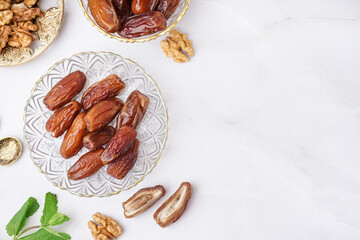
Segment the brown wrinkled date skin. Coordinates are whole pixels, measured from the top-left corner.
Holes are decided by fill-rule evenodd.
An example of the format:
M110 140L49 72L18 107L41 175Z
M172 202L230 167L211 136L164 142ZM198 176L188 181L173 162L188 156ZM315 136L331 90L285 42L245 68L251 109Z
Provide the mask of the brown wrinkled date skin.
M137 133L135 129L131 127L125 126L124 126L119 129L110 141L102 155L101 158L104 164L108 164L119 156L127 152L130 147L132 146L136 139Z
M75 155L80 151L83 146L83 137L86 135L87 131L86 124L84 120L84 118L86 114L85 112L80 112L76 117L67 132L63 140L62 144L60 148L60 154L66 159L67 159Z
M117 15L116 11L111 1L109 0L89 0L88 5L92 15L99 26L109 33L113 33L119 30L120 26L120 22Z
M107 173L112 176L120 180L124 178L133 167L134 166L138 156L139 144L139 142L136 138L136 141L135 141L127 152L119 156L114 160L108 164Z
M116 11L118 18L121 21L119 22L123 22L127 17L131 16L132 13L130 4L129 0L112 0L113 5Z
M121 110L117 119L117 124L116 129L118 129L123 126L126 125L136 128L142 119L146 112L150 101L149 98L137 90L135 90L130 94Z
M136 216L146 211L147 210L156 203L159 199L165 195L165 190L163 186L159 185L158 185L154 187L146 188L142 189L137 192L130 198L125 202L123 202L124 214L126 218L131 218Z
M133 0L132 3L131 7L132 11L135 15L148 12L151 11L153 11L157 5L158 1L159 0Z
M192 193L192 188L191 184L187 182L183 182L175 193L166 201L165 201L155 213L154 216L155 221L156 220L157 224L164 228L175 222L179 219L186 209L187 205L188 202L191 197Z
M120 35L126 38L134 38L155 33L162 30L166 29L166 21L164 16L161 12L157 11L150 11L152 12L148 12L136 15L129 17L123 22L122 27L119 32Z
M91 151L95 150L99 148L109 142L115 133L115 129L113 127L109 126L106 127L98 131L89 133L84 137L83 142L83 146Z
M101 129L108 125L116 116L122 107L123 103L120 99L116 98L110 98L112 99L105 100L96 104L96 105L89 110L84 119L86 123L88 131L93 132Z
M68 102L79 93L80 93L85 85L86 81L86 78L84 74L80 71L76 71L71 73L58 82L50 91L45 97L43 101L43 102L47 108L53 111L59 107L60 107Z
M68 175L69 179L74 180L79 180L90 176L94 174L104 166L102 162L100 157L104 150L105 149L101 148L100 149L93 151L91 151L87 153L80 157L78 161L68 170Z
M179 5L180 4L180 0L159 0L159 1L158 5L157 5L155 10L158 11L162 12L164 15L166 20L168 20L175 11Z
M51 135L51 136L56 138L61 136L70 126L73 121L80 111L81 110L81 106L79 102L75 101L70 102L64 106L56 110L52 116L49 119L46 124L46 129Z
M120 93L125 87L125 84L117 75L114 74L110 75L101 81L97 82L89 87L84 93L81 100L82 106L85 111L87 111L95 105L101 101L114 97Z

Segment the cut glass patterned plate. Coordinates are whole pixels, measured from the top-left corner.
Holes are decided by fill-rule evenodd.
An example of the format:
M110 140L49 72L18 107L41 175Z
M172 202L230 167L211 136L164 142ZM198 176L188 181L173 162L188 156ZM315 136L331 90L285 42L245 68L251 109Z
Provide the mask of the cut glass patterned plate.
M94 196L103 197L112 195L133 187L145 177L156 165L166 141L168 120L166 106L159 89L153 79L137 64L116 54L103 52L99 53L89 52L78 54L57 63L37 82L26 105L24 115L24 138L34 164L47 178L51 183L76 195L89 197ZM84 148L75 156L69 159L63 159L59 152L64 135L58 138L53 138L45 129L45 125L52 113L43 103L43 98L57 82L70 73L79 70L87 76L87 82L84 90L74 98L79 101L84 91L92 84L103 79L111 74L117 74L126 84L126 88L117 96L125 102L131 92L137 89L149 97L150 103L146 114L137 129L140 143L139 156L135 166L124 179L120 180L114 178L106 173L106 165L94 175L82 180L74 181L67 178L67 170L88 150ZM115 119L111 124L115 126Z

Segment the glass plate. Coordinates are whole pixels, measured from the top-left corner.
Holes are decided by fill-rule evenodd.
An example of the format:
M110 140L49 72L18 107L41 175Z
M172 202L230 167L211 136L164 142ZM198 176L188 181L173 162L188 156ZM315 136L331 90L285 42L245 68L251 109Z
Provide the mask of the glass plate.
M24 138L34 164L47 178L51 183L76 195L89 197L94 196L101 197L113 195L134 186L144 178L156 165L166 141L168 120L166 106L159 89L153 79L138 65L132 61L115 54L103 52L98 53L92 52L88 52L75 55L68 59L62 60L54 65L36 84L26 105L24 113ZM45 125L52 113L43 103L43 98L56 83L68 74L78 70L82 71L87 77L87 82L83 91L74 98L80 102L82 94L89 86L111 74L117 74L126 84L126 88L117 96L124 101L133 90L137 89L149 97L150 103L147 112L137 130L140 143L139 156L134 168L130 171L124 179L120 180L113 178L106 173L107 165L94 175L82 180L74 181L67 178L67 170L88 150L84 148L75 156L66 160L60 155L59 151L64 135L58 138L53 138L45 129ZM111 124L115 126L115 119Z
M167 21L167 28L164 30L151 35L148 35L136 38L125 38L116 33L109 33L102 29L95 21L89 9L88 4L88 0L79 0L80 6L89 22L95 27L102 33L111 38L113 38L123 42L128 42L132 43L137 42L143 42L153 40L160 36L164 35L176 26L177 23L182 19L186 12L189 6L189 4L191 0L181 0L179 4L179 5L175 11Z

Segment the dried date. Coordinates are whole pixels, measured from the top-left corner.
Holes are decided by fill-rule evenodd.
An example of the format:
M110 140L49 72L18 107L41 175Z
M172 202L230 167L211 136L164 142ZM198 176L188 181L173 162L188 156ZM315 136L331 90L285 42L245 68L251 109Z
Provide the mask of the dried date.
M129 0L112 0L113 5L116 11L118 18L121 21L119 22L123 22L127 17L131 16L132 13L130 4Z
M168 20L175 11L179 5L180 4L180 0L159 0L159 1L158 5L157 5L155 10L158 11L162 12L164 15L166 20Z
M89 133L84 137L83 142L84 147L90 150L91 151L95 150L109 142L115 133L115 129L113 127L109 126L106 127L98 131Z
M151 11L153 11L157 5L158 1L159 0L133 0L132 3L131 7L132 11L135 15L138 14L145 13Z
M90 176L94 174L104 166L101 160L101 155L105 149L101 148L100 149L93 151L91 151L87 153L80 157L78 161L68 170L68 175L69 179L74 180L79 180Z
M133 167L134 166L138 156L139 144L139 142L136 138L136 141L135 141L127 152L119 156L114 160L108 164L107 173L112 176L120 180L124 178Z
M52 116L49 119L46 124L46 129L52 136L56 138L61 136L70 126L73 121L80 111L81 110L81 106L79 102L75 101L70 102L64 106L56 110Z
M122 27L119 32L120 35L127 38L134 38L155 33L162 30L166 29L166 21L164 16L161 12L157 11L150 11L152 12L148 12L136 15L129 17L123 22Z
M163 186L159 185L158 185L154 187L146 188L142 189L137 192L130 198L125 202L122 205L124 209L124 214L126 218L131 218L136 216L146 211L147 210L156 203L159 199L165 195L165 190Z
M82 106L85 111L87 111L95 105L101 101L114 97L120 93L125 87L125 84L117 75L113 74L107 77L101 81L97 82L89 87L84 93L81 100Z
M158 225L159 225L164 228L175 222L179 219L186 209L187 205L188 202L191 197L192 193L192 188L191 184L187 182L183 182L175 193L166 201L165 201L155 213L154 218Z
M75 155L80 151L83 146L83 138L86 134L87 133L86 124L84 120L84 118L86 114L85 112L80 112L74 120L67 132L63 140L62 144L60 148L60 154L66 159L71 157Z
M47 108L53 111L59 107L60 107L68 102L79 93L80 93L85 85L86 81L86 78L84 74L80 71L76 71L71 73L58 82L50 91L45 97L43 101L43 102Z
M135 129L131 127L127 126L124 126L119 129L110 141L102 155L101 158L104 164L108 164L119 156L127 152L128 149L132 146L136 139L137 134Z
M117 124L116 129L118 129L122 126L127 125L136 128L142 119L146 112L150 101L148 97L143 94L139 91L135 89L129 96L119 114L117 120Z
M101 129L108 125L116 116L122 107L123 103L120 99L116 98L112 98L100 102L98 103L93 107L89 110L84 119L86 123L88 131L93 132Z
M88 3L89 8L91 13L98 25L106 31L110 33L113 33L117 31L120 27L120 22L117 15L116 11L111 1L112 0L89 0Z

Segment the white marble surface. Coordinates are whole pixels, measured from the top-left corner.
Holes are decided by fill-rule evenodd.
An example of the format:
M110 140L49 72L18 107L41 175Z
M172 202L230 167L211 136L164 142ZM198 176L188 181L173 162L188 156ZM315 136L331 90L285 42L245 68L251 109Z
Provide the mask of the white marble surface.
M35 196L43 205L43 197L48 190L58 195L61 210L71 216L71 222L56 229L72 234L73 239L91 239L86 223L96 210L115 217L124 228L123 239L178 239L317 240L356 240L360 238L360 29L360 0L225 0L193 0L187 14L177 28L188 34L194 45L196 56L187 64L177 64L163 56L159 46L160 39L144 44L124 44L103 36L87 22L76 1L67 0L64 25L58 38L47 52L36 60L21 67L0 69L1 79L0 112L0 136L12 135L22 139L23 109L34 84L56 61L82 51L111 51L138 62L158 82L168 106L170 119L168 144L158 165L137 187L110 198L79 198L55 187L33 166L27 148L16 165L0 168L0 239L8 239L3 227L28 196ZM166 229L159 228L152 219L152 214L161 203L134 219L124 220L121 203L142 187L163 184L167 190L167 198L185 179L194 185L194 193L187 211L179 221ZM39 220L40 213L33 218Z

